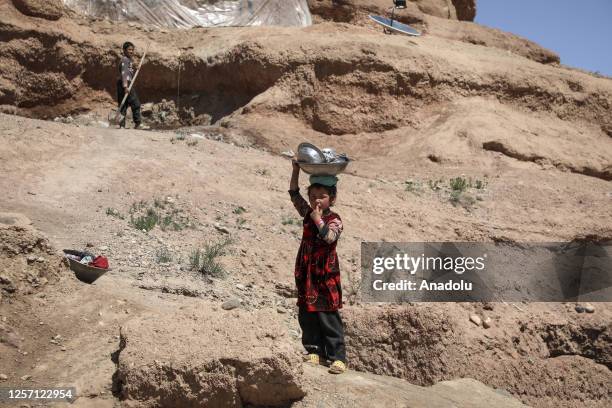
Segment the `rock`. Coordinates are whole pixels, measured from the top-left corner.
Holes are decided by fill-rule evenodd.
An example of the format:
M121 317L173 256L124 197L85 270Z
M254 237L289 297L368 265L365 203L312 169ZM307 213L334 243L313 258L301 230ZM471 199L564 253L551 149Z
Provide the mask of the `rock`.
M476 0L451 0L454 6L456 11L457 20L474 21L476 14L477 8L476 4Z
M8 376L5 374L0 374L0 379L1 381L5 381L8 380Z
M14 5L22 14L34 17L43 18L49 20L57 20L62 17L64 11L63 0L13 0Z
M237 289L238 289L242 291L246 290L246 289L245 285L244 285L240 283L239 283L235 285Z
M230 232L227 228L217 223L215 223L214 226L214 228L218 230L220 232L227 234L231 233Z
M98 249L103 252L108 251L109 249L109 247L107 246L100 246Z
M297 296L297 289L295 285L282 283L283 282L276 282L274 290L277 295L287 298L293 298Z
M588 313L594 313L595 309L594 306L588 303L584 306L584 310Z
M477 315L476 314L472 314L471 316L470 314L469 320L478 326L480 326L482 322L481 318Z
M295 156L295 153L291 150L287 150L289 151L285 151L281 153L281 155L287 157L291 158Z
M241 307L241 303L239 299L237 298L233 298L227 301L222 304L222 308L225 310L230 310Z
M583 313L585 312L585 308L584 307L580 305L576 305L575 307L575 311L578 313Z
M484 310L488 310L490 311L494 310L494 306L493 303L489 302L485 302L487 303L484 303L483 308Z
M277 309L276 309L278 313L283 314L287 313L287 310L280 306L278 306Z
M469 378L464 378L438 382L432 386L428 387L419 386L398 378L350 370L341 375L335 376L327 375L324 367L304 364L304 376L308 385L307 394L299 405L305 407L341 407L364 408L399 407L422 408L444 407L467 408L527 408L521 402L512 396L502 395L479 381ZM326 404L320 401L333 401L337 403Z
M2 326L0 326L0 343L13 347L17 349L20 349L22 345L22 341L20 336L16 332L9 330L3 330Z
M150 103L146 103L141 106L141 114L144 116L150 116L153 112L153 106L154 106L152 102L148 102Z
M492 325L492 321L490 317L487 317L483 319L482 323L484 328L487 329L491 327Z
M121 399L135 406L182 407L208 406L213 407L270 406L285 406L305 396L302 383L303 369L300 356L287 336L278 336L286 330L276 314L270 311L249 311L237 310L223 319L212 318L208 312L212 308L211 304L203 308L199 306L179 314L161 314L140 315L121 327L120 349L117 358L116 382ZM177 341L181 339L191 339L187 342Z
M6 275L0 275L0 284L11 285L12 285L12 282L10 278Z
M30 375L25 375L19 378L22 379L20 380L26 381L31 379L33 377Z
M38 257L31 255L26 258L26 259L28 263L32 263L36 261Z

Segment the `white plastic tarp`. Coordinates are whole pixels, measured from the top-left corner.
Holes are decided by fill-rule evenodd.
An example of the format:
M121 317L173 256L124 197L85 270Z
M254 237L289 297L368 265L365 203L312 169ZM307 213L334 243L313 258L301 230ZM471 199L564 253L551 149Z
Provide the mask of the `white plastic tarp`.
M211 27L216 26L254 26L267 25L290 26L306 26L311 25L311 17L306 0L64 0L66 6L82 13L92 16L109 19L113 21L133 21L153 26L175 28L187 28L197 26Z

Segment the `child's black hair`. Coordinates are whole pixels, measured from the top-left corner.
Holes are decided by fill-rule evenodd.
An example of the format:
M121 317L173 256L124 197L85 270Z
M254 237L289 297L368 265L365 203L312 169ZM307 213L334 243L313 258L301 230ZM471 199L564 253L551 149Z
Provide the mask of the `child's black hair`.
M336 186L327 186L322 184L316 183L309 185L307 189L308 196L310 196L310 192L312 188L320 187L326 190L326 191L329 196L331 201L336 198L337 193L337 189Z
M128 41L127 41L123 44L123 48L124 52L129 46L130 48L130 46L135 48L134 44L132 42Z

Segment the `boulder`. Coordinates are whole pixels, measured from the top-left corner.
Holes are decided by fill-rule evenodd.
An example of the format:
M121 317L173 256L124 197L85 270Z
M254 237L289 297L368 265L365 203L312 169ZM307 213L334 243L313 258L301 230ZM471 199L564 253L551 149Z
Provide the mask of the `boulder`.
M203 302L193 306L193 310L177 311L177 315L144 315L128 322L120 331L120 348L117 358L117 371L115 375L115 389L130 406L185 407L217 406L230 407L240 407L249 404L260 406L281 406L302 398L305 394L301 384L302 372L301 356L275 312L266 310L251 312L239 310L213 312L212 306Z
M476 14L476 0L451 0L454 6L456 11L457 20L474 21Z
M376 408L399 407L424 408L486 408L490 407L507 408L527 407L506 392L488 387L479 381L469 378L458 379L440 382L430 387L424 387L412 384L402 379L349 370L341 375L331 376L325 372L325 368L305 365L304 370L308 385L308 395L301 401L294 404L291 408L315 408L320 406L339 408Z

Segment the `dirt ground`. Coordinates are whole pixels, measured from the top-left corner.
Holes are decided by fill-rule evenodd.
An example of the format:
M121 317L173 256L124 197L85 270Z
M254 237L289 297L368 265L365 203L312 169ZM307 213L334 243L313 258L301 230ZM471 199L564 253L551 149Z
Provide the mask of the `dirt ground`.
M167 406L180 394L183 406L276 406L319 407L370 406L364 390L376 393L380 406L432 406L483 406L499 397L498 406L571 407L608 407L612 400L611 303L593 303L594 313L577 313L574 303L465 303L365 304L359 297L360 246L363 241L407 241L546 242L582 239L609 241L612 237L612 198L611 79L564 67L538 45L444 16L443 8L407 10L429 34L418 39L384 35L361 17L376 5L348 1L351 13L332 14L322 1L313 27L200 29L186 31L150 30L137 25L121 26L68 14L56 21L24 16L7 1L0 2L0 105L0 161L0 386L75 385L80 396L73 407ZM301 234L300 220L287 195L291 166L288 156L302 140L333 147L355 159L340 179L336 209L345 224L339 250L350 376L331 380L322 368L302 367L292 271ZM116 47L128 36L142 45L153 42L149 69L143 71L141 94L153 132L110 128L105 116L112 105ZM112 269L90 286L79 281L62 262L61 249L83 249L108 256ZM223 272L209 277L191 269L195 250L226 242L228 251L219 258ZM459 176L475 183L455 199L449 182ZM472 314L492 319L488 330L469 321ZM180 67L185 83L177 101L177 75ZM146 214L159 215L157 226L146 225ZM219 400L201 400L204 389Z

